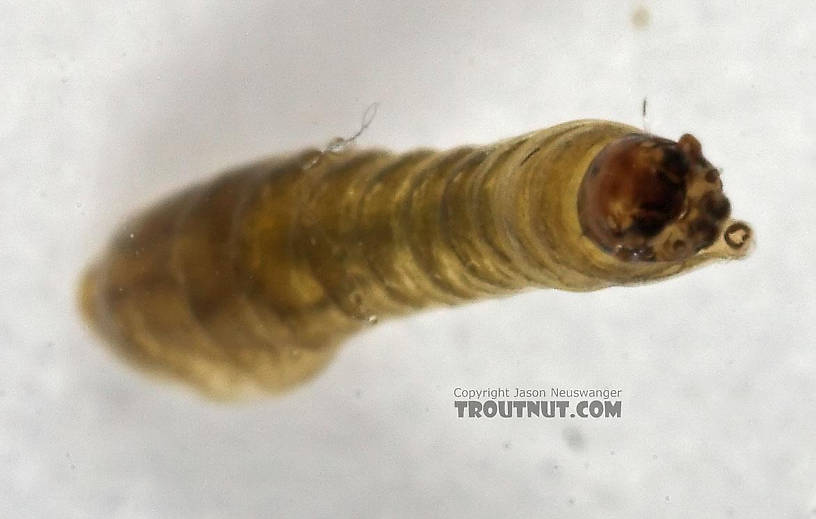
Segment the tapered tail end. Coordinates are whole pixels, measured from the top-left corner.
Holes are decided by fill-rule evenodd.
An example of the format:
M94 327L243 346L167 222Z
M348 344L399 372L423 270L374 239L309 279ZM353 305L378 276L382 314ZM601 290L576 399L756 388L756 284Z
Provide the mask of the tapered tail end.
M77 293L77 306L86 324L95 331L99 332L98 326L99 320L98 289L98 270L95 264L84 270L80 278Z

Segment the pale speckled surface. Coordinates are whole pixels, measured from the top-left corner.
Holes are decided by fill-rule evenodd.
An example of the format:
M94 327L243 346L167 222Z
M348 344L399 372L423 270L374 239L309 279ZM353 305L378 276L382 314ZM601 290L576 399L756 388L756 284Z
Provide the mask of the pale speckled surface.
M534 2L476 8L465 2L342 3L256 3L239 8L192 0L167 7L159 1L75 3L3 1L0 28L0 267L0 517L415 517L419 516L694 517L810 517L816 508L816 387L814 246L810 229L814 219L816 143L816 13L812 2L755 3L735 9L730 2L643 3L652 15L648 28L635 29L630 18L637 4ZM123 217L147 202L234 163L352 133L368 103L380 101L380 113L359 144L404 148L490 141L566 120L595 116L640 125L640 100L648 95L651 130L673 138L688 130L698 135L710 160L721 167L736 215L754 224L760 244L750 260L708 268L658 285L580 295L542 291L382 324L350 342L326 374L291 396L230 407L211 404L176 386L155 384L116 361L79 323L72 300L77 274ZM451 393L454 386L612 386L624 389L624 419L465 421L455 418Z

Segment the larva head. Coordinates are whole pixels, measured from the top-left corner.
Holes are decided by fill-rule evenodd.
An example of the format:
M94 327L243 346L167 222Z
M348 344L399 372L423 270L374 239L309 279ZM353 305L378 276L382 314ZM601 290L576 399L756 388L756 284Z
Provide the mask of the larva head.
M728 222L731 206L723 191L719 173L703 156L698 139L686 133L677 142L649 135L634 134L620 138L607 145L593 160L581 184L578 200L578 211L583 233L602 249L627 262L682 261L721 241L730 249L727 255L738 256L748 248L750 228L742 222Z

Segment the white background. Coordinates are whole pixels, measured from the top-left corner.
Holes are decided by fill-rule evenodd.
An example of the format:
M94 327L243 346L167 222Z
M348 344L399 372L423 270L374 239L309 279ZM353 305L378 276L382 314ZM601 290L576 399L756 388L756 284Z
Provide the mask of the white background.
M633 23L634 2L243 2L154 2L0 2L0 490L1 517L667 517L811 517L816 515L816 336L814 325L814 234L816 187L816 15L813 2L644 2L650 19L645 28ZM692 131L710 160L721 168L735 216L753 223L759 246L746 261L719 264L656 285L579 294L542 290L380 324L348 342L335 363L313 383L287 396L234 405L211 404L181 386L153 381L119 362L79 321L74 302L77 277L125 216L180 187L238 163L352 134L368 104L380 101L379 113L357 145L403 149L488 142L564 121L592 116L641 126L640 104L649 99L649 129L668 138ZM621 387L624 417L617 420L459 420L452 405L455 386Z

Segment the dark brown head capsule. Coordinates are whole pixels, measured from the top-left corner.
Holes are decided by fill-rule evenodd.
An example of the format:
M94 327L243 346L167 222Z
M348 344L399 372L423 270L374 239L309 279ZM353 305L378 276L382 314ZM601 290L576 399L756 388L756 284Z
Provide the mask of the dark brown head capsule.
M581 184L578 200L579 218L584 234L600 247L624 261L671 261L682 260L713 244L730 214L730 204L722 191L722 184L714 167L703 157L700 144L693 136L686 134L677 142L649 135L634 134L619 139L606 146L594 159Z

